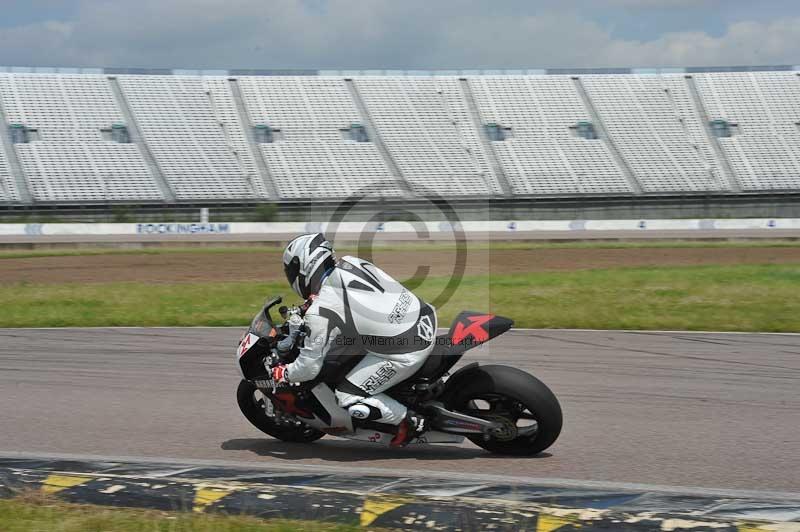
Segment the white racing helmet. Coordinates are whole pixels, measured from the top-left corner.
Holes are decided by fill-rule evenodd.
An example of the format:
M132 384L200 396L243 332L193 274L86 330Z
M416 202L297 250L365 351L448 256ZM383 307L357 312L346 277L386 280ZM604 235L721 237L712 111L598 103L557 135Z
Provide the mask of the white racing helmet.
M288 281L293 290L305 300L319 291L324 273L335 266L335 257L332 245L322 233L299 235L289 243L284 251L283 258L284 270Z

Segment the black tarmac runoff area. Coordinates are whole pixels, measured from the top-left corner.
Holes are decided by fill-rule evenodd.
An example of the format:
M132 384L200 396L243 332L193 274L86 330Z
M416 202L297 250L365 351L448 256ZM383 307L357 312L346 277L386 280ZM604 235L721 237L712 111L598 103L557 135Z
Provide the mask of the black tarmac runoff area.
M309 445L288 444L269 438L250 425L239 412L234 395L239 378L235 363L235 350L242 328L92 328L88 329L0 329L0 453L53 453L221 461L270 465L337 466L357 474L360 468L395 472L402 477L422 473L493 475L514 479L558 479L760 491L800 492L800 335L539 330L515 330L466 354L462 361L511 365L529 371L549 385L561 401L565 419L562 437L546 453L528 458L493 456L468 443L458 446L423 446L394 450L328 437Z

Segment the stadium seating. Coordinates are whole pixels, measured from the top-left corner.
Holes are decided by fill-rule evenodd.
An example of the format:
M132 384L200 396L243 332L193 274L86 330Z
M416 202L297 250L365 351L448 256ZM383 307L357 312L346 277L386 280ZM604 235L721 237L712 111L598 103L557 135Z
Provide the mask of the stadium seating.
M699 74L695 75L699 92L703 99L709 118L725 120L736 125L732 137L718 139L735 175L745 190L788 190L800 188L800 131L796 125L800 118L800 80L795 72L726 72Z
M158 164L161 171L178 199L252 199L265 195L256 178L248 181L248 170L226 140L226 131L213 106L224 102L224 92L214 92L213 105L201 76L119 76L119 82L142 135Z
M500 192L500 187L487 164L485 155L478 146L477 133L469 120L464 99L454 79L423 77L376 77L361 77L354 80L379 133L404 177L418 194L435 193L439 195L456 196L462 195L483 196Z
M464 73L316 73L297 75L229 71L154 73L94 69L91 73L40 71L0 68L0 109L5 120L0 136L0 203L19 203L29 196L37 203L281 200L336 200L364 194L390 197L435 195L459 198L573 196L628 196L800 191L800 76L784 66L770 70L594 72Z
M494 123L511 128L511 137L504 141L493 143L494 149L515 192L522 194L539 194L628 193L632 192L622 172L602 141L577 138L571 134L570 127L581 121L589 121L590 117L569 77L563 76L488 76L471 78L470 81L483 123Z
M13 179L10 171L4 149L2 145L0 145L0 202L16 202L20 199Z
M112 142L104 138L101 130L108 129L115 123L124 123L123 116L116 104L108 81L104 76L37 74L0 75L0 96L8 123L24 125L38 140L25 144L14 145L32 196L36 201L65 202L130 200L161 200L161 194L136 145Z
M244 173L246 182L251 185L258 197L268 197L269 194L264 182L259 173L254 154L251 148L237 109L229 81L223 77L203 77L203 84L207 94L216 120L223 135L227 151L233 155Z
M685 79L680 75L663 76L651 75L596 75L581 78L584 86L608 133L645 192L672 192L719 191L727 188L699 115L693 105Z
M275 142L258 144L281 197L292 198L337 196L341 197L378 192L383 195L396 196L401 192L394 184L391 176L374 143L349 140L344 131L353 124L360 124L362 120L342 78L292 76L242 77L239 81L248 113L249 127L267 126L276 132Z

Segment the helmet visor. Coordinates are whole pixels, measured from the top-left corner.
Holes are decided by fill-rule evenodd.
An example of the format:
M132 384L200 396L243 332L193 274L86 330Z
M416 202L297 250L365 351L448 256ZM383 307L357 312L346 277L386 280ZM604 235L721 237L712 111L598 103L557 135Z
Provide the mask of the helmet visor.
M289 264L285 264L284 267L285 274L290 285L294 286L294 284L298 277L300 272L300 262L298 257L294 257L290 260Z

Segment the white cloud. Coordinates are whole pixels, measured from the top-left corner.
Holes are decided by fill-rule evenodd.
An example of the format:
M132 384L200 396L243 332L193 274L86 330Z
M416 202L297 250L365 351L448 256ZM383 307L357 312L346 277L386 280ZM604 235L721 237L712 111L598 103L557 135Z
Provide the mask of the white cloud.
M63 66L75 65L234 68L476 68L643 66L800 63L800 17L786 17L769 22L734 22L722 34L714 35L700 31L663 33L643 41L620 38L588 11L581 10L582 2L539 2L536 9L526 8L527 3L505 3L502 10L476 0L365 0L333 0L313 2L306 0L230 0L224 3L214 0L111 0L82 2L73 18L65 21L47 21L10 28L0 28L0 64ZM689 0L604 0L605 5L633 9L682 8ZM703 0L707 5L719 0Z
M800 17L781 20L769 23L745 22L735 23L729 26L724 34L718 37L713 37L701 32L668 33L655 40L641 43L634 42L612 41L603 53L618 64L667 66L740 65L790 64L800 63Z

